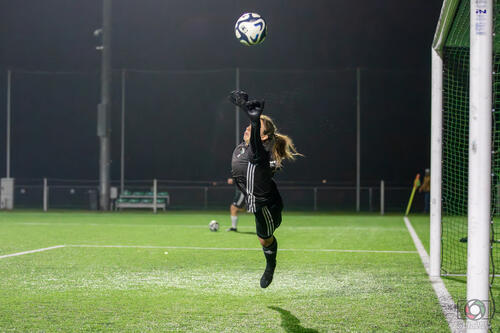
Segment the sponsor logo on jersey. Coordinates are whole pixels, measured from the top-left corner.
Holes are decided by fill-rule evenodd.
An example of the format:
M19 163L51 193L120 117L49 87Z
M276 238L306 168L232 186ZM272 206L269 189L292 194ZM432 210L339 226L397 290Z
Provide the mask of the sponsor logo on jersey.
M241 158L239 157L245 153L245 149L243 146L240 150L240 152L237 156L237 158Z

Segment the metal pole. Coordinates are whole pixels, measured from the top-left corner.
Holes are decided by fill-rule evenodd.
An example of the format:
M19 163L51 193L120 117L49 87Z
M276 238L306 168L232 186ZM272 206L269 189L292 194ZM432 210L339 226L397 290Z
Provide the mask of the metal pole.
M207 209L208 207L208 187L204 187L204 209Z
M380 185L380 211L381 215L384 215L385 213L385 184L384 180L381 180Z
M11 74L12 74L11 70L8 70L7 75L7 116L6 123L7 121L6 148L6 177L10 179L10 152L11 140L10 142L11 136Z
M124 188L125 166L125 103L126 97L125 99L126 89L126 71L124 68L122 71L121 84L122 82L121 89L121 128L121 162L120 185L120 193L124 193Z
M371 212L373 210L372 203L373 197L372 199L373 194L372 187L369 187L369 211Z
M153 182L153 208L155 215L157 212L157 179L154 179Z
M43 181L43 210L46 212L48 209L48 182L47 178L44 178Z
M493 0L470 1L470 76L469 87L470 91L469 108L469 165L468 188L468 231L467 296L468 301L476 300L484 304L484 315L479 318L467 319L467 332L488 332L489 307L486 303L489 299L490 244L491 205L491 159L492 97L492 44Z
M360 117L361 105L360 107L361 99L361 70L358 66L356 70L357 84L357 126L356 149L356 211L359 212L360 210L360 130L361 132L360 125Z
M314 196L314 211L317 211L317 198L318 188L316 187L313 188Z
M238 145L242 140L240 136L240 112L238 107L235 107L235 125L236 141L236 145ZM238 66L236 69L236 90L240 90L240 70Z
M110 135L111 85L112 76L111 63L111 18L112 0L103 0L103 16L102 39L103 40L102 55L101 84L101 103L99 109L99 114L98 135L100 138L100 209L105 211L109 210L110 184L110 150L111 146L110 141Z
M432 49L432 84L431 129L431 196L430 219L430 276L435 277L440 276L441 260L441 186L442 138L442 86L443 64L442 59L436 51Z

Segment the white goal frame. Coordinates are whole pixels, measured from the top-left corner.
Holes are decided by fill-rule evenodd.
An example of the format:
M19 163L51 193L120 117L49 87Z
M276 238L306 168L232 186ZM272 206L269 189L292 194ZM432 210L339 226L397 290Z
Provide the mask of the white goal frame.
M490 231L491 215L491 153L492 149L491 138L492 115L493 25L493 0L472 0L470 4L470 44L469 153L468 218L467 269L467 300L489 300ZM430 242L430 276L440 276L441 268L441 219L442 149L443 71L442 50L461 0L444 0L431 51L432 63L431 142L431 197ZM486 306L486 314L483 319L475 321L467 320L467 332L488 332L488 306Z

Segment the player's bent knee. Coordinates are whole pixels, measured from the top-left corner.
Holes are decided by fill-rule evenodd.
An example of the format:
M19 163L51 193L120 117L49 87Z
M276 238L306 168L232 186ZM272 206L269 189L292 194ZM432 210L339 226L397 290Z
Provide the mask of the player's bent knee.
M273 242L274 238L274 236L270 236L272 237L265 239L258 237L259 241L262 246L266 247L270 246Z

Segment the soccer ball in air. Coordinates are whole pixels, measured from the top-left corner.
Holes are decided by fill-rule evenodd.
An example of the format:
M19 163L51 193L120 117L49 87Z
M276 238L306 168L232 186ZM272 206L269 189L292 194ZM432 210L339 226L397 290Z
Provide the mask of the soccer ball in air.
M237 39L243 44L247 46L257 45L261 43L265 40L267 32L267 26L265 21L259 14L253 13L245 13L238 19L235 25L235 34Z
M210 220L209 227L210 231L215 232L219 230L219 225L217 221L216 220L212 220L211 222Z

